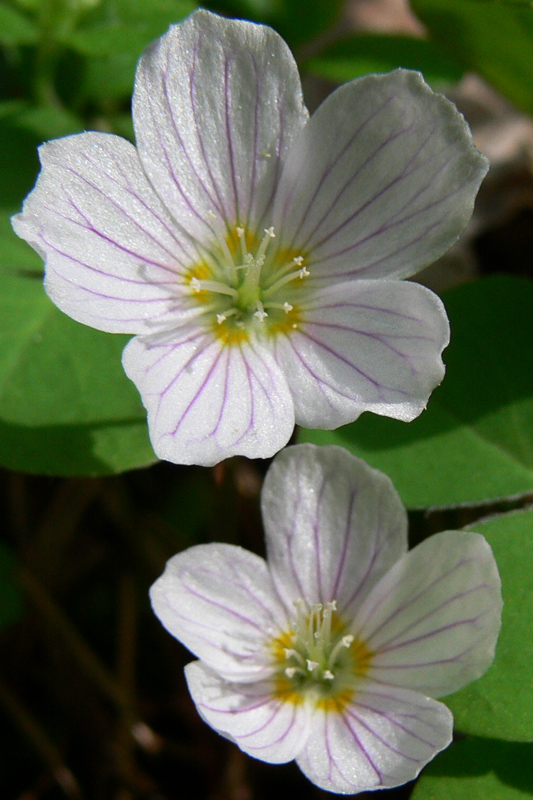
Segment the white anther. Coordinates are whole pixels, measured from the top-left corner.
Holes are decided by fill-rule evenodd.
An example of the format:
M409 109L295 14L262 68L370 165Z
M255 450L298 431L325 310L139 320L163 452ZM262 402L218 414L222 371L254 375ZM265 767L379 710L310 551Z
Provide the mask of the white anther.
M325 670L323 673L323 678L327 680L334 680L334 674L329 670Z
M289 667L285 669L285 673L288 678L292 679L296 673L297 672L297 668L293 667Z
M266 234L271 238L275 238L275 236L274 227L272 226L267 229L264 229L265 234Z
M288 648L284 648L285 657L288 659L290 658L298 655L296 651L294 649Z
M293 323L292 326L293 329L295 329L299 326L295 323Z
M264 309L263 304L259 300L257 303L257 310L258 311L254 312L254 316L258 318L262 323L267 316L268 318L268 314Z
M288 313L293 310L293 306L289 303L288 302L284 302L283 307L286 313Z
M308 671L311 672L319 667L319 663L308 659L306 661Z
M221 313L220 313L216 315L216 316L218 324L222 324L227 318L225 314Z
M349 648L353 642L354 640L354 636L350 634L351 635L346 635L342 637L342 645L347 648Z
M249 265L253 263L254 259L253 255L251 253L247 253L244 258L246 265Z
M337 601L335 600L333 600L327 603L327 607L332 611L336 611L337 609Z
M303 264L304 259L302 256L298 256L293 259L293 263L294 263L299 266L302 266Z
M239 237L241 238L243 237L245 233L245 229L243 227L239 226L237 226L236 229L236 231Z
M208 218L212 219L216 219L216 214L210 209L208 209L207 214Z
M303 279L305 277L309 276L310 274L309 270L304 266L303 268L298 271L298 275L300 279Z
M199 292L201 291L201 287L200 282L196 277L192 277L194 278L191 278L190 285L194 292Z

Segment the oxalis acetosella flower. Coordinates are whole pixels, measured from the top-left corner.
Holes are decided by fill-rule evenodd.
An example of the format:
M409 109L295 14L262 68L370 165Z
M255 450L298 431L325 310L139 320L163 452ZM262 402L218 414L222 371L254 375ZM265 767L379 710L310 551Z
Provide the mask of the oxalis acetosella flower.
M407 421L419 415L444 373L441 354L449 338L448 320L439 298L418 284L400 282L440 256L459 236L471 215L475 194L488 166L485 158L476 150L464 120L448 100L430 90L419 73L404 70L361 78L334 91L310 119L303 102L296 64L285 42L269 27L222 18L202 9L172 29L145 52L138 66L133 98L136 147L118 136L94 132L67 137L41 146L42 173L13 226L46 260L46 290L54 302L74 319L104 331L138 334L125 348L122 365L143 396L155 454L172 462L211 465L231 455L270 457L288 442L295 423L329 430L354 420L365 410Z
M480 534L456 531L440 532L407 553L406 513L390 480L341 448L302 445L286 448L276 457L266 477L262 493L262 510L266 534L267 560L234 545L200 544L173 557L151 591L153 609L165 627L200 659L187 665L185 678L202 719L249 754L269 763L296 761L307 777L321 788L342 794L395 786L414 779L424 765L451 742L453 718L447 707L433 698L451 694L484 673L492 661L500 624L502 606L498 571L490 547Z

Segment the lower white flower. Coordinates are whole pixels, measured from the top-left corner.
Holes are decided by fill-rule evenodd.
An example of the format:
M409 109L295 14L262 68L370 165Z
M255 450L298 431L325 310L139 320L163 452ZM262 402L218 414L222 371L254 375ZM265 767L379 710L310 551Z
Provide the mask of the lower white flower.
M275 459L267 475L261 497L269 561L233 545L218 544L199 545L173 557L151 591L152 606L166 628L200 658L185 668L190 692L204 721L254 757L277 764L295 759L309 779L326 790L343 794L393 786L412 780L432 757L451 742L453 718L446 706L432 698L450 694L481 675L492 662L501 619L500 579L491 549L482 535L454 530L434 535L407 553L406 513L389 479L340 448L302 445L285 449Z

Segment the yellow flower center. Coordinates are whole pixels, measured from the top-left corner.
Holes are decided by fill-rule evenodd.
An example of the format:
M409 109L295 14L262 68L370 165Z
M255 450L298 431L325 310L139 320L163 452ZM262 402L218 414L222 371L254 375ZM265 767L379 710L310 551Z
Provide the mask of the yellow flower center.
M223 240L217 240L216 246L206 254L202 261L194 265L185 276L185 281L189 288L192 302L200 304L209 324L217 337L228 343L242 342L251 334L258 336L271 336L297 329L301 321L300 305L305 293L305 285L310 274L304 255L285 250L276 245L276 235L273 227L265 229L261 238L237 224Z
M310 611L304 601L300 600L295 603L297 616L291 625L291 629L273 640L272 646L276 668L276 695L284 700L297 704L307 697L311 697L319 707L336 710L341 710L352 700L358 679L365 675L370 665L372 654L363 642L357 640L353 634L347 633L346 628L336 611L336 602L312 605Z

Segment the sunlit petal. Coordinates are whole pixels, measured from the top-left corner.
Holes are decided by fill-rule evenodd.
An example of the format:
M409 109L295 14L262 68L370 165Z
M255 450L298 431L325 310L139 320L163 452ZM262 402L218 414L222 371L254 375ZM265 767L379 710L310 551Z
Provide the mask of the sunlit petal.
M375 582L407 550L407 521L405 511L391 482L386 476L337 447L322 448L307 444L287 448L277 456L266 477L262 493L262 509L266 535L269 566L278 591L291 612L295 600L301 598L309 604L336 600L339 613L348 620Z
M141 161L155 188L175 217L193 235L205 239L213 227L225 231L227 223L258 224L269 206L287 150L307 118L307 112L303 104L297 67L288 46L272 29L242 21L229 20L200 10L151 46L140 60L136 79L133 110L137 144Z
M441 703L411 691L376 685L363 688L342 712L318 710L312 720L312 733L303 752L297 757L297 763L305 774L316 784L326 790L339 793L351 793L396 786L414 779L425 764L451 742L453 719L450 711Z
M217 731L236 742L242 750L257 758L270 763L283 763L294 759L301 750L308 736L310 715L308 706L286 703L275 697L271 680L250 684L229 684L199 662L191 662L185 670L189 690L201 716Z
M402 557L374 588L356 615L355 630L374 654L370 674L374 678L392 685L408 687L438 697L452 693L483 674L492 662L501 622L501 592L499 576L492 552L484 537L474 533L450 531L432 536Z
M287 622L282 606L276 599L271 579L265 561L258 556L236 546L220 544L207 544L191 548L170 559L163 574L152 587L150 594L154 610L165 627L208 665L227 680L248 681L261 679L272 675L272 666L267 647L269 641Z
M135 148L125 140L108 134L86 133L52 141L42 146L40 152L42 170L36 187L25 202L22 214L14 218L13 224L18 234L29 241L46 261L46 290L56 304L73 318L98 329L114 332L146 333L191 315L182 306L178 279L192 253L187 241L178 235L172 220L143 173Z
M126 373L138 387L147 411L152 444L157 456L183 465L192 463L210 466L234 454L243 454L251 458L272 456L288 442L294 426L293 403L283 374L267 350L246 342L228 347L214 336L192 325L183 327L173 333L170 341L156 337L137 337L128 344L123 355L123 365Z
M431 91L419 73L406 70L398 70L386 75L369 75L344 85L331 94L314 114L292 149L283 173L276 199L274 222L290 232L290 247L309 253L312 272L326 281L360 277L404 277L413 274L442 255L463 231L471 215L475 194L488 168L488 162L473 146L470 132L463 118L446 98Z
M296 421L305 427L329 429L354 421L364 410L408 421L423 412L431 392L445 375L441 354L449 339L449 326L445 310L439 298L425 287L411 282L362 280L334 285L317 290L302 312L302 324L292 335L278 338L275 344L275 354L287 377L295 403Z

